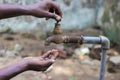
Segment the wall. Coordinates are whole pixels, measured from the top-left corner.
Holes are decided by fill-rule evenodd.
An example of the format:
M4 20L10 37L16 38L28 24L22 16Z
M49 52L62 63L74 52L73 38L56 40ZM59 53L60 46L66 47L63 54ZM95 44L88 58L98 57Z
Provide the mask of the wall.
M103 5L103 0L56 0L61 6L63 13L63 18L61 22L62 28L65 29L78 29L78 28L80 29L88 27L96 23L96 22L100 24L101 24L101 18L103 14L104 10ZM5 29L9 27L13 29L12 30L16 31L31 30L37 30L39 29L40 31L49 30L53 27L55 22L54 20L50 20L46 22L44 19L42 19L31 17L22 17L24 16L20 17L12 18L8 19L0 20L0 29ZM13 3L21 5L32 4L37 2L40 0L0 0L0 3Z

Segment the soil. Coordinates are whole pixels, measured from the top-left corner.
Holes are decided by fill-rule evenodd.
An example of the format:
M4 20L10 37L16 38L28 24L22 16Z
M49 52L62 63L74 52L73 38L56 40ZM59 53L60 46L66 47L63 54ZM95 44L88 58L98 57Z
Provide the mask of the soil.
M48 73L44 73L40 72L30 71L24 72L18 75L12 79L10 80L99 80L99 75L100 61L91 59L88 57L87 59L92 61L90 62L95 62L95 64L94 65L90 64L82 63L82 60L78 59L80 58L71 57L70 58L62 59L57 59L54 65L53 66L53 70ZM45 47L44 44L44 40L43 40L38 37L44 33L36 32L31 32L28 34L31 34L35 36L33 37L26 37L22 35L24 33L11 34L8 35L12 37L15 39L13 40L5 40L5 35L7 35L9 34L4 34L0 35L0 50L6 49L11 50L13 50L15 45L18 44L23 47L22 53L20 53L13 57L5 57L7 56L0 57L0 68L2 68L15 63L20 60L24 58L24 57L31 56L39 56L44 53L44 52L53 48L57 46L55 45L53 45L49 47ZM110 73L106 71L105 80L120 80L120 73ZM81 34L81 32L77 32L77 33L72 31L72 32L75 36L76 34L79 35Z

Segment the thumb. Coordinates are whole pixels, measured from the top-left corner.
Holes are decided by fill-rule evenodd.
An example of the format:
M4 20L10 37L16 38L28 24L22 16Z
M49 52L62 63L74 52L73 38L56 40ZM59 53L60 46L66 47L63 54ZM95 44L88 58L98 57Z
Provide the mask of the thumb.
M50 59L46 60L45 60L43 64L46 66L48 66L52 65L55 61L56 60Z
M48 12L47 13L46 18L51 18L56 20L57 21L61 21L61 17L58 15L54 13Z

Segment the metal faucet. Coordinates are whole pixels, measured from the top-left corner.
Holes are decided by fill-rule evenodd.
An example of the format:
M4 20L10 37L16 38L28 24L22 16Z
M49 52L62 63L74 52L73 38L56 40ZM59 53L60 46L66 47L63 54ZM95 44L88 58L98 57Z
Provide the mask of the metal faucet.
M83 35L79 36L74 36L62 35L62 30L60 24L56 23L53 31L53 35L47 38L45 42L45 46L48 46L52 43L58 44L63 43L78 43L81 44L86 43L90 44L88 43L93 44L101 44L102 46L102 48L107 49L109 49L110 45L110 43L109 39L103 36L97 37L81 36Z
M53 33L54 35L46 39L48 40L45 41L45 45L48 46L51 44L49 43L54 43L58 44L63 43L77 43L84 44L84 43L91 44L100 44L102 49L103 55L102 53L101 60L100 75L99 80L104 80L105 73L106 63L107 57L106 59L107 55L107 52L106 52L110 47L110 42L108 38L103 36L97 37L82 36L72 36L62 35L62 31L60 25L61 24L56 23L55 26Z
M82 44L82 37L80 36L72 36L62 35L62 31L60 25L61 24L56 23L54 28L53 33L55 35L52 36L47 38L45 42L45 46L48 46L52 43L58 44L63 43L78 43Z

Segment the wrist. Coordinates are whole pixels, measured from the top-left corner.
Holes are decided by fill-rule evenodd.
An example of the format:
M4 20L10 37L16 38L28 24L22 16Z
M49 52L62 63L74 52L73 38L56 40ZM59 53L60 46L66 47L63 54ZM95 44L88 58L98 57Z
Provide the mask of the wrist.
M23 5L25 6L20 6L20 8L23 14L26 15L32 15L32 9L31 5Z
M28 71L29 70L30 62L28 58L28 56L26 59L25 57L22 61L24 67L24 71Z
M0 70L0 80L8 80L21 73L28 70L28 66L27 61L24 61L24 58L23 60L15 64L8 67L4 68Z

